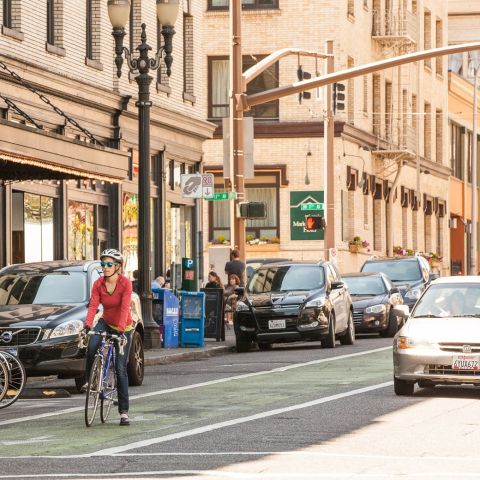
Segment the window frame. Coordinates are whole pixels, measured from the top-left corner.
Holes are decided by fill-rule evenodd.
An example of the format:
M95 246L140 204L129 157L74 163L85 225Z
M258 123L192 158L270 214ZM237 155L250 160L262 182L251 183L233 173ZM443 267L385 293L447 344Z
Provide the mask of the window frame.
M92 6L93 0L86 0L86 57L91 60L93 60L93 10Z
M219 56L208 56L208 80L207 78L208 85L208 119L211 121L221 121L223 117L219 117L213 116L213 109L214 107L212 103L213 95L213 84L212 79L213 69L212 65L214 61L229 60L229 56L223 55ZM275 115L270 117L260 117L255 115L256 107L251 108L252 115L255 121L265 121L272 122L279 121L280 117L280 105L279 100L275 100L266 103L271 103L275 102ZM277 61L274 65L275 71L275 78L277 79L276 86L277 88L279 85L279 64ZM229 108L229 103L227 104L221 104L215 105L215 108L224 107ZM268 55L254 55L260 61ZM243 62L248 55L243 55ZM247 95L248 93L248 87L247 89Z
M2 25L7 28L11 29L12 27L12 0L3 0L3 12Z
M47 0L47 6L46 4L47 10L47 44L55 46L55 0Z
M279 9L279 0L272 0L273 4L272 6L268 5L261 5L262 0L254 0L254 4L242 4L242 10L266 10ZM229 11L229 5L223 6L216 6L212 5L212 0L208 0L207 11Z

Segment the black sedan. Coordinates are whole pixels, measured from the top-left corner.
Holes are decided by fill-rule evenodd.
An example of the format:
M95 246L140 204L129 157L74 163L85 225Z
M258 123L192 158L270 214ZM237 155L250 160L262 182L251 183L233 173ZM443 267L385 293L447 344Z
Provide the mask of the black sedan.
M356 333L379 333L383 337L393 337L401 325L403 319L397 317L392 314L393 307L403 303L403 299L398 288L394 286L387 276L382 273L352 273L343 275L343 279L347 286L353 302L353 313L355 329Z
M85 356L85 348L79 345L79 333L83 326L87 311L92 285L102 274L99 261L75 262L54 261L26 264L17 264L0 270L0 350L8 350L19 356L25 367L28 376L56 375L60 378L74 378L78 387L84 384ZM129 359L128 372L130 385L142 385L144 373L143 336L144 331L138 295L132 294L131 313L135 325Z
M237 289L239 297L234 314L234 324L237 351L244 352L249 350L254 341L262 351L270 348L272 344L301 341L320 341L323 348L333 348L338 338L342 344L350 345L354 343L355 335L353 321L353 311L350 297L335 266L327 261L316 264L286 262L262 266L254 272L245 289L241 288Z

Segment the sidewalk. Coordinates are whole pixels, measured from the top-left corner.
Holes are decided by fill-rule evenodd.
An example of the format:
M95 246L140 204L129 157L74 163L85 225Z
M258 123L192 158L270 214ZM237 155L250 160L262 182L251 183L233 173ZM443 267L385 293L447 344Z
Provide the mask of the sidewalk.
M224 355L235 351L235 335L233 326L225 331L225 341L218 342L214 339L209 338L205 339L205 347L165 348L145 350L144 354L145 358L145 366L168 364L179 362L204 359L213 356Z

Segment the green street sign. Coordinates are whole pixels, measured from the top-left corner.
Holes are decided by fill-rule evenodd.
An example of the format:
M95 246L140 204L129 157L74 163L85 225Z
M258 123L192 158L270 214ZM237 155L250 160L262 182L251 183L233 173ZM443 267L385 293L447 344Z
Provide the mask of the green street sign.
M312 212L316 212L324 210L324 191L290 191L290 236L291 240L324 240L324 229L312 230L306 229L306 221L307 217L312 215Z
M324 203L304 203L302 204L301 205L301 210L304 211L315 211L324 210Z
M208 200L213 201L236 199L236 192L218 192L214 193L212 198L208 198Z

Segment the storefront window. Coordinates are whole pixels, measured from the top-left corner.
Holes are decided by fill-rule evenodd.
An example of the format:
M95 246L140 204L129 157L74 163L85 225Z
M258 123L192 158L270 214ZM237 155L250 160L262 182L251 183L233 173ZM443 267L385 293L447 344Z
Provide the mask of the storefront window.
M94 205L75 201L69 201L68 206L68 259L73 260L94 260Z
M54 259L54 218L53 209L54 203L53 198L20 192L14 192L12 196L12 218L13 262L26 262L49 261Z
M180 263L183 257L192 257L194 253L192 244L193 234L193 207L177 205L167 202L166 209L165 236L166 236L165 253L166 268L170 267L171 263Z
M123 193L122 214L122 241L125 264L124 270L126 274L130 276L134 270L138 269L138 198L137 194L131 193Z

